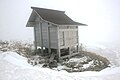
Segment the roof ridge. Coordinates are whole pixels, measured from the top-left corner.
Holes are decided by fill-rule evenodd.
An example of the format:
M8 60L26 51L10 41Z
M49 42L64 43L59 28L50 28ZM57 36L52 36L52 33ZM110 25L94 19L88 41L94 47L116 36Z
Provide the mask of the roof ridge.
M52 9L43 8L35 7L30 7L33 9L39 9L52 11L65 13L65 11L56 10Z

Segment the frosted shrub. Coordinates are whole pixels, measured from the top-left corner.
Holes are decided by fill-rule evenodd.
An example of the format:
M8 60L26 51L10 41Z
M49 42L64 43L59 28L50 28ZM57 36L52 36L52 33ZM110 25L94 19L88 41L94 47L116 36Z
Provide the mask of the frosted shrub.
M27 57L32 53L31 48L33 45L28 43L26 43L22 41L2 41L1 39L0 44L0 51L6 52L7 51L12 51L16 52L21 55L23 55Z

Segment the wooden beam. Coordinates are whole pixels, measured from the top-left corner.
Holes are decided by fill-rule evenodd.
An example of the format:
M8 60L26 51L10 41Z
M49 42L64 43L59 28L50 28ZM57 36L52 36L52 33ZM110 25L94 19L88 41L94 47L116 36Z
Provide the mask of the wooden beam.
M73 54L60 57L60 59L69 58L75 55L80 54L78 53L73 53Z
M59 29L59 31L78 31L78 29Z

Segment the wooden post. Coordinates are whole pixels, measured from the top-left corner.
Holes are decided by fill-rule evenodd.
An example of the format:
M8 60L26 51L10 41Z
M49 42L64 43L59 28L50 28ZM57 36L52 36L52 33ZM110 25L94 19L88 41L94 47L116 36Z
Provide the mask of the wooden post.
M60 60L61 55L60 48L58 48L58 56Z
M49 55L51 53L51 49L50 46L51 48L50 36L50 27L48 25L48 42L49 46L48 49Z
M35 50L37 50L37 46L36 37L36 30L34 25L34 44Z
M78 50L78 54L79 52L79 46L80 48L79 41L79 28L77 28L77 40L78 46L77 44ZM77 25L77 27L78 27L78 26Z
M78 54L79 52L79 44L78 42L77 49Z
M71 47L67 48L69 49L69 59L71 56Z
M59 32L59 26L57 26L57 42L58 40L57 44L58 42L57 53L59 60L61 56L60 50L60 46L59 35L60 37Z
M43 55L43 40L42 29L42 21L40 20L39 24L41 36L41 52Z

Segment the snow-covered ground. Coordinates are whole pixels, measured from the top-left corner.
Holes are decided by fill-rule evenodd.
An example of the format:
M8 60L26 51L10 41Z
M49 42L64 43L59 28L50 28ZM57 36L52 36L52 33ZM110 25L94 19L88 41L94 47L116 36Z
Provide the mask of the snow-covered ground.
M81 72L69 73L63 70L64 71L51 70L53 69L45 68L41 68L37 66L33 66L27 63L27 58L23 57L18 54L14 52L2 52L1 50L0 55L0 80L120 80L120 68L119 63L120 63L119 56L119 52L112 51L112 54L111 52L110 54L111 50L101 47L102 48L91 48L93 49L88 48L88 50L90 50L94 52L96 52L100 51L99 54L109 58L107 59L109 59L111 63L112 61L112 67L107 68L99 72L91 71ZM119 61L117 61L118 59Z
M87 50L88 51L97 53L97 54L107 58L107 59L110 61L111 65L115 66L113 65L117 66L120 66L120 47L119 46L105 45L104 47L102 43L102 45L96 44L93 45L93 43L91 47L91 45L87 45L85 46Z

